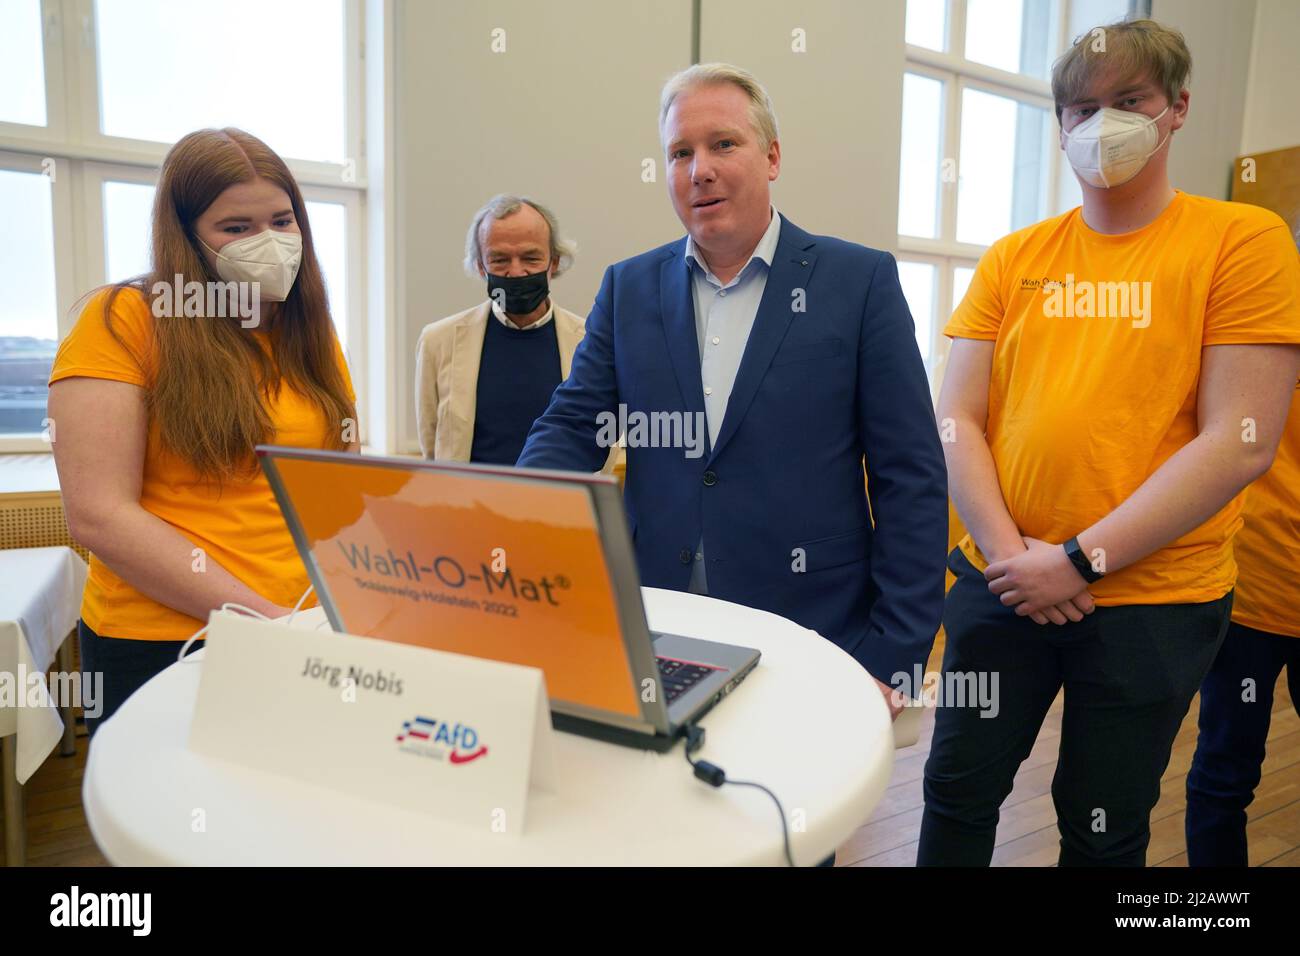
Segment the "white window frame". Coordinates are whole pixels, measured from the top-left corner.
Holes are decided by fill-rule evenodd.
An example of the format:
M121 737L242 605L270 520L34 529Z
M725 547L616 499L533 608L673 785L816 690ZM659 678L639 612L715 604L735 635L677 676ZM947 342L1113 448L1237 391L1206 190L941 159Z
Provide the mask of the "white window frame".
M920 252L903 253L901 249L897 258L900 263L913 263L933 266L935 271L932 289L932 300L934 311L931 323L930 357L927 363L933 397L937 397L947 356L947 346L940 350L935 344L948 342L942 331L956 304L953 300L955 270L964 267L974 269L979 259Z
M957 181L939 183L938 237L930 238L897 234L898 261L922 263L937 266L929 366L933 394L938 395L950 343L941 332L957 303L953 302L953 273L957 267L974 268L989 246L956 241L957 203L961 169L960 144L962 96L966 89L977 90L1049 110L1055 117L1050 81L992 67L964 57L967 0L947 0L945 52L905 43L904 71L944 82L941 124L940 153L942 161L952 160L958 173ZM1049 149L1047 190L1049 210L1059 204L1062 175L1072 175L1059 149ZM1068 45L1069 0L1055 0L1054 22L1056 38L1055 56Z
M85 275L88 281L88 288L95 288L108 282L107 270L106 213L103 201L105 183L110 182L122 182L156 187L158 176L157 168L117 163L86 161L81 164L81 183L87 195L82 207L85 214L84 242L87 256Z
M347 302L331 301L330 305L336 319L342 319L346 332L345 354L357 397L359 415L363 414L361 407L364 401L363 382L369 352L368 348L366 312L367 282L365 246L365 195L359 190L315 185L303 185L302 189L305 202L324 202L340 204L344 207L347 269ZM361 435L369 437L362 417Z
M109 136L100 131L99 75L94 0L41 0L47 124L43 127L0 121L0 169L43 172L50 159L56 172L52 190L59 340L67 334L76 318L71 311L79 298L105 281L103 182L109 180L154 184L170 144ZM357 395L361 442L369 435L367 360L366 192L367 188L364 78L365 0L344 0L346 162L332 163L284 158L307 200L341 203L344 207L347 236L347 303L331 303L337 318L342 309L347 329L349 366ZM49 451L49 444L40 436L0 435L0 453Z
M0 148L0 169L45 176L51 180L51 204L55 282L56 327L59 340L71 329L72 321L68 317L79 295L76 277L78 256L73 211L74 183L60 164L48 165L45 157ZM0 436L0 452L28 453L49 451L48 433Z

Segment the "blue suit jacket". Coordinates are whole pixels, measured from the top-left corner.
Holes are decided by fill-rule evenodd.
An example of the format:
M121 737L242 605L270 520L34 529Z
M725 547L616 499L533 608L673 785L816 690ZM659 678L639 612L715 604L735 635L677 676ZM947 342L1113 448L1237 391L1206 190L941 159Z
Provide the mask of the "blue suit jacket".
M941 618L947 545L946 472L924 368L892 255L805 231L783 218L776 252L717 440L701 457L689 458L682 448L628 447L625 501L643 585L686 591L697 542L704 536L708 595L785 616L835 642L883 681L926 661ZM607 268L568 378L531 429L518 466L599 471L609 451L596 443L603 411L704 413L704 404L691 283L683 238Z

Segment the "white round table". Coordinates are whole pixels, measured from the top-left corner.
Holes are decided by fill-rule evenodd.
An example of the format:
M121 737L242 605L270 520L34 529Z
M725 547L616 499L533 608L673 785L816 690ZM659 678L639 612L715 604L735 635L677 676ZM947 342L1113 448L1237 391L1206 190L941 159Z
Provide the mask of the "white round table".
M694 778L679 744L666 754L630 749L564 733L554 733L557 793L530 793L523 835L491 834L191 753L187 740L202 664L174 664L142 687L95 734L84 777L83 799L90 830L107 859L120 865L783 865L782 833L776 805L754 787L711 787ZM763 654L756 671L701 721L708 734L698 757L721 766L730 779L761 782L779 796L789 821L792 853L797 865L817 864L864 823L886 788L894 761L894 741L886 704L870 675L846 653L814 632L770 613L686 593L646 588L643 592L651 629L758 648ZM300 613L292 626L316 627L323 619L323 610Z

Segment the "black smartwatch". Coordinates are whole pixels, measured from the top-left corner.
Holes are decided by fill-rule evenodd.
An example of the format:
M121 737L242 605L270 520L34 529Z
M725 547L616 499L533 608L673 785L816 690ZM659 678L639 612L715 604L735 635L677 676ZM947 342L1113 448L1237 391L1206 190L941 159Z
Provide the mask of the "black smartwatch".
M1105 575L1095 570L1082 549L1076 536L1065 542L1063 546L1067 556L1074 567L1087 583L1091 584L1101 579Z

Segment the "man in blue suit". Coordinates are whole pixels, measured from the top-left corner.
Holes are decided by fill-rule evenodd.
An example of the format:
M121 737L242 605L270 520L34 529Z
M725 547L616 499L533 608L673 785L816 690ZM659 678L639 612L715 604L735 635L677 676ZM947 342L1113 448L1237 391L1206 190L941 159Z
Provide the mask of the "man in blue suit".
M688 236L608 268L567 378L531 430L517 465L597 472L607 457L613 419L627 426L626 507L643 584L687 590L774 612L816 631L844 649L875 677L895 717L899 709L889 683L924 666L941 618L947 545L946 469L912 322L891 255L837 239L808 234L771 208L770 183L779 176L780 150L771 100L751 74L724 64L704 64L677 74L664 88L660 117L671 198Z

